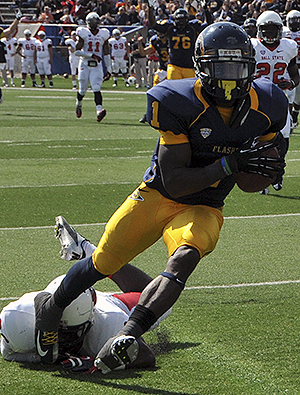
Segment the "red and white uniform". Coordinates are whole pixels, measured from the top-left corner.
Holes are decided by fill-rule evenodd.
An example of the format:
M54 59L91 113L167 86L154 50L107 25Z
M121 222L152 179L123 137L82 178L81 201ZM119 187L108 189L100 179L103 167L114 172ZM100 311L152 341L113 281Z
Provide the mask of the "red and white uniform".
M5 38L1 39L1 41L5 43L7 52L6 56L7 64L7 69L11 71L15 70L14 69L15 57L17 44L17 40L15 37L9 38L11 39Z
M122 36L121 36L117 39L113 37L109 39L109 43L111 47L112 70L114 74L118 73L120 69L123 74L127 72L127 62L125 58L126 58L127 52L127 41L126 37Z
M65 40L65 43L68 47L69 56L68 58L70 66L71 74L72 75L76 75L76 69L78 69L79 63L79 58L80 57L76 56L74 52L71 52L70 48L73 48L71 49L75 50L76 40L75 42L72 38L68 38L70 39Z
M36 51L36 57L38 73L41 75L48 75L52 74L51 67L51 62L50 57L49 48L52 48L52 40L49 38L45 38L42 42L40 39L36 39L35 43Z
M36 39L30 38L29 40L25 38L21 38L18 40L18 44L22 49L22 55L26 58L22 57L22 73L28 74L27 73L29 72L30 74L34 74L35 72L34 56L35 44Z
M297 43L298 49L297 61L298 69L300 69L300 31L294 32L290 31L287 27L284 27L283 30L283 35L281 35L285 38L291 39L295 41ZM295 95L294 102L298 105L300 105L300 83L295 89Z
M256 67L256 76L263 77L270 79L273 83L277 85L281 79L290 79L287 68L292 59L296 58L298 53L297 45L295 41L286 38L282 38L279 43L279 45L271 49L265 45L257 38L250 38L255 51ZM290 117L288 117L285 127L281 131L284 137L288 137L290 133ZM291 90L286 90L285 92L289 100L289 103L293 103L295 96L295 89Z
M255 38L251 38L252 44L255 50L256 68L256 74L260 77L265 77L271 80L273 83L278 84L281 79L290 79L287 68L291 60L298 56L298 50L296 42L285 38L281 39L279 45L276 47L271 49L263 44L259 39Z
M21 362L40 362L40 357L36 351L34 335L35 333L35 319L34 298L40 292L31 292L25 294L17 300L10 303L4 307L0 314L1 324L1 354L7 360ZM109 338L116 334L124 325L128 320L131 313L138 302L140 293L126 293L118 295L109 294L96 291L97 297L97 301L93 313L93 323L91 328L85 336L83 346L85 355L96 356L99 351ZM159 325L160 321L168 316L172 310L170 309L149 329L153 329Z
M108 40L110 36L109 30L105 28L98 29L96 34L92 33L89 28L85 27L78 27L76 31L77 36L81 37L84 41L84 45L82 49L83 54L84 55L80 56L79 67L78 79L79 83L79 93L84 96L88 88L89 81L93 92L97 92L101 90L102 85L103 81L103 70L102 61L100 62L90 58L94 54L102 58L103 56L102 50L104 42Z

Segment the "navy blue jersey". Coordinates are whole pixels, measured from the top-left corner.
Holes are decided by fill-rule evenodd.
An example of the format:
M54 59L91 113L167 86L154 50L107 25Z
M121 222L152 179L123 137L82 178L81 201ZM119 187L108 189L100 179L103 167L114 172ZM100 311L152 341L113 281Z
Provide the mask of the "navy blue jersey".
M166 71L167 69L167 65L169 57L168 48L168 44L167 40L162 41L157 35L153 35L150 40L150 44L156 51L158 55L159 59L159 68Z
M186 68L194 68L193 57L194 53L195 43L199 33L207 26L207 23L203 23L199 20L195 20L189 21L188 25L182 30L177 28L174 23L166 20L163 21L155 23L156 24L152 27L159 32L167 33L169 50L169 63L176 66Z
M197 78L177 80L165 80L147 92L148 102L147 117L151 126L161 131L162 137L164 132L170 131L175 135L183 135L191 147L192 154L191 167L204 167L213 163L224 156L232 153L251 137L257 137L270 133L277 133L283 128L286 122L288 107L288 101L284 93L271 82L264 78L255 80L248 95L239 101L232 113L229 125L224 122L217 108L210 100ZM224 200L234 185L234 177L229 175L211 187L190 195L181 197L177 199L172 198L165 190L162 183L158 161L159 139L152 158L151 165L144 175L144 180L148 186L158 190L162 195L178 202L192 205L199 204L215 207L223 206Z

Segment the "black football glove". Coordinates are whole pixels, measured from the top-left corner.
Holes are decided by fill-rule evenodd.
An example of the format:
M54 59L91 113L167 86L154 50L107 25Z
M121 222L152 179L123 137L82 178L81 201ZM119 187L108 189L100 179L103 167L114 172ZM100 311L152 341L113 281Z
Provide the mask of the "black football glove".
M94 358L90 356L85 356L81 357L71 357L61 362L61 366L62 365L64 369L77 373L82 373L89 372L94 365Z
M280 143L280 141L283 137L281 133L278 133L275 138L261 146L258 146L254 138L249 139L243 144L241 148L236 151L232 154L225 157L228 165L232 173L244 172L261 175L272 179L274 176L274 172L283 175L284 172L285 162L283 158L261 156L262 153L272 148L277 147Z
M291 90L295 88L295 82L293 80L283 79L276 85L281 89L284 90Z
M95 54L91 54L93 55L91 57L99 63L102 61L102 58L99 56Z

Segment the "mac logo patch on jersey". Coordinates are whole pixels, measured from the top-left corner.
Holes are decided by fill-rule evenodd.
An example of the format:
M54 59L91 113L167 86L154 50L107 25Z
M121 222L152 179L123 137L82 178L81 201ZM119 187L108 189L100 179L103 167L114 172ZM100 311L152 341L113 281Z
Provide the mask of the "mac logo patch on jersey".
M210 128L201 128L200 131L201 136L205 139L210 136L210 135L212 131Z

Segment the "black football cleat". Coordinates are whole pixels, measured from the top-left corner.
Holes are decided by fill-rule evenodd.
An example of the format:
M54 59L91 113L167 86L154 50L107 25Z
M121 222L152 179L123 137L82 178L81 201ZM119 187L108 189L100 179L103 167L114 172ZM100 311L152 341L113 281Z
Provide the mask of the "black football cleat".
M54 298L51 299L52 294L48 292L41 292L34 298L35 314L35 338L36 350L41 359L42 362L51 364L57 361L59 348L58 341L58 331L63 310L63 309L57 307L54 303Z
M76 114L77 118L81 118L82 114L82 105L77 104L76 107Z
M103 109L97 114L97 122L101 122L102 120L106 115L106 111L107 110Z
M146 118L146 114L142 115L144 116L138 121L141 123L146 123L147 119Z
M113 370L125 368L125 366L133 362L137 359L139 352L139 345L135 337L127 335L121 335L109 339L103 347L98 354L95 359L94 366L100 371L104 374L106 374Z

